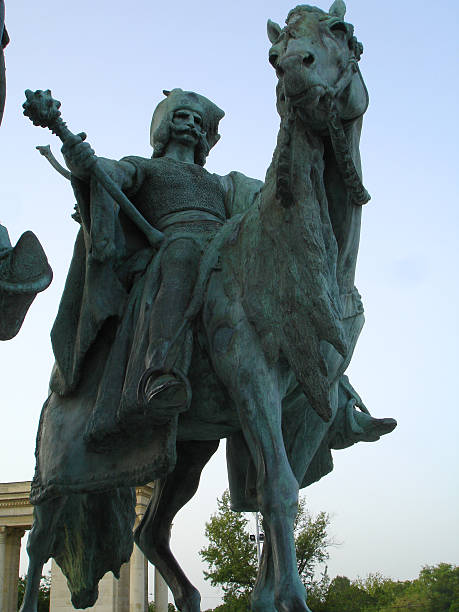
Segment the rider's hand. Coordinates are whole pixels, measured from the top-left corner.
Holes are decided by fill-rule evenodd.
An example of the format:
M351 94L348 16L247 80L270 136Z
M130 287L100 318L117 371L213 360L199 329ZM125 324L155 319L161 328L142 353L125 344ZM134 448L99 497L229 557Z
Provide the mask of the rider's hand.
M89 179L92 166L96 163L97 158L89 143L83 142L86 138L86 134L83 132L79 134L68 138L64 143L61 150L67 166L73 175L85 181Z

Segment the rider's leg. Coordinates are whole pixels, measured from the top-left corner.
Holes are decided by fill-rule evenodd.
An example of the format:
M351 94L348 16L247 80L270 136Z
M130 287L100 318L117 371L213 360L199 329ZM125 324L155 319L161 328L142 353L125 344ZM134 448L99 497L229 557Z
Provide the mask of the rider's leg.
M189 400L190 392L186 380L178 378L173 371L183 349L181 337L171 346L183 322L185 313L190 301L198 273L201 251L197 243L193 239L181 238L172 242L163 253L161 265L161 284L151 310L149 333L149 346L146 358L146 376L142 384L145 403L151 405L153 411L166 419L185 409ZM181 373L186 376L186 372Z
M149 346L147 360L149 367L164 367L165 354L171 342L178 330L183 320L184 315L191 298L197 276L201 254L199 247L193 239L180 238L174 241L168 246L162 257L161 268L161 285L152 308L150 317L149 340ZM170 367L170 363L166 363L165 367Z
M191 498L197 490L202 469L217 449L219 440L203 442L177 442L177 463L172 473L162 480L155 483L155 490L146 513L134 534L136 542L145 555L158 569L171 589L177 606L181 612L200 612L200 595L196 588L191 584L169 548L171 524L176 514Z

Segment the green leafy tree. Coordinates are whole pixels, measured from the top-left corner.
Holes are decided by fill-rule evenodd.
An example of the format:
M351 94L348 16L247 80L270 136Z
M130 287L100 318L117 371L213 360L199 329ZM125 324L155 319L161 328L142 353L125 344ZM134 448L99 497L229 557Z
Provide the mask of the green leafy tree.
M387 606L389 610L397 598L405 596L407 590L413 586L410 581L403 582L399 581L395 581L382 575L380 572L375 573L371 573L364 579L359 578L352 582L368 594L372 600L367 605L366 612L381 611Z
M370 574L367 578L351 581L347 577L339 576L331 581L325 594L322 592L317 604L310 605L315 612L389 612L415 610L422 612L459 612L459 568L445 563L441 563L436 566L426 566L422 569L418 578L411 581L396 581L383 577L380 573Z
M329 559L328 547L335 544L328 537L327 532L330 522L329 514L321 511L314 519L306 508L306 503L304 498L300 498L298 513L295 521L294 528L295 542L298 570L301 579L308 590L312 588L316 583L314 576L317 566L325 563Z
M374 601L371 595L368 593L357 583L344 576L336 576L331 582L326 596L325 603L323 608L324 612L361 612L371 606Z
M216 608L214 612L244 612L250 610L250 595L255 583L257 572L257 563L256 548L249 538L248 527L249 521L244 514L231 512L229 491L225 491L221 500L217 500L218 512L212 516L207 524L205 533L210 545L200 551L201 556L209 566L209 571L205 573L205 577L214 586L221 586L224 593L224 604ZM320 588L314 581L314 571L317 565L324 562L328 559L327 547L333 543L326 536L330 520L327 514L322 512L314 519L307 511L304 500L301 500L294 527L299 575L308 589Z
M233 612L236 599L246 600L254 585L257 572L257 563L256 550L249 538L247 527L249 522L244 514L231 511L229 491L225 491L221 499L217 500L218 511L210 519L206 524L205 534L209 541L209 545L200 551L201 556L209 566L209 571L204 573L205 579L210 581L213 586L222 586L224 593L224 601L229 607L224 609Z
M148 611L149 612L156 612L156 607L154 602L149 602ZM168 612L178 612L174 605L172 603L168 603Z
M421 589L426 593L429 604L428 612L450 612L452 606L457 606L459 602L459 566L454 566L447 563L441 563L435 566L426 566L421 570L418 581Z
M49 612L50 606L50 593L51 579L50 574L46 576L42 576L39 589L37 612ZM18 585L18 610L22 604L24 596L27 579L28 578L24 576L19 578Z

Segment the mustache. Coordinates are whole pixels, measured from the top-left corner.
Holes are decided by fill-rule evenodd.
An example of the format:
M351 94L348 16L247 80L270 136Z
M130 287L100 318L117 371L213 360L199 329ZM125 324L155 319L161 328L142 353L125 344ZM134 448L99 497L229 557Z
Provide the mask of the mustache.
M177 134L192 134L199 138L203 136L205 133L200 130L199 129L187 126L178 126L170 121L170 126L173 131Z

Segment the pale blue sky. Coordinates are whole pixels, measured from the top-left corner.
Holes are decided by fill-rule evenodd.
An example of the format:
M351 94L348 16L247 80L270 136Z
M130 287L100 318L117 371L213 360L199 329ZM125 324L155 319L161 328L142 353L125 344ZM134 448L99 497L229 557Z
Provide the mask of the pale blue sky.
M395 416L400 426L382 441L335 452L335 472L306 491L312 510L327 510L332 516L332 532L341 545L331 550L329 574L362 575L377 571L399 579L413 578L424 563L459 562L459 484L457 443L459 432L457 389L458 297L458 183L457 179L458 27L459 6L455 0L385 0L348 0L348 17L365 49L360 66L370 94L370 106L364 121L361 146L365 184L373 198L364 211L357 281L366 309L366 322L348 374L374 416ZM294 4L285 0L174 2L99 0L74 2L11 0L6 5L6 22L12 42L6 50L8 95L0 136L0 218L15 243L22 231L32 228L45 246L55 277L51 288L37 298L17 339L0 345L1 375L0 482L31 479L34 467L34 437L52 363L49 336L71 255L77 226L70 218L74 201L70 185L34 150L36 145L50 143L57 154L58 139L21 116L25 89L50 89L62 103L62 115L74 132L84 131L98 154L115 158L130 154L150 156L149 123L163 88L181 87L204 93L227 112L221 124L222 139L211 154L207 168L222 175L233 169L261 179L272 157L278 126L275 104L275 75L267 60L266 19L282 22ZM203 609L215 604L218 593L200 578L202 568L197 552L204 544L204 522L215 509L215 499L227 486L223 451L204 471L200 492L175 523L174 546L187 572L204 594Z

